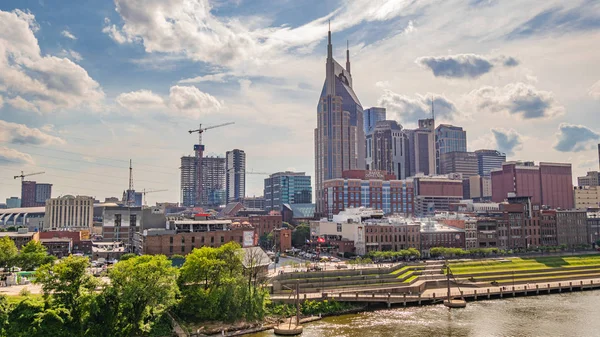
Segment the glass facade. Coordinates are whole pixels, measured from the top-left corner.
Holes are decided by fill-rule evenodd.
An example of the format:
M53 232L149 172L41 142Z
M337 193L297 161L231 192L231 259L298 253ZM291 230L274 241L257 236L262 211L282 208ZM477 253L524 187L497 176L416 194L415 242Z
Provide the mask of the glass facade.
M282 204L308 204L312 203L312 196L311 177L304 174L304 172L299 173L291 172L282 172L273 174L269 178L265 178L264 185L265 209L269 211L272 210L281 210Z
M477 156L478 166L478 172L480 176L490 176L491 170L498 169L502 168L502 164L506 161L506 156L505 154L495 150L479 150L474 152Z
M364 120L364 131L366 135L373 130L378 121L382 121L386 120L386 108L373 107L372 108L366 109L363 114Z
M439 165L441 154L452 152L467 152L467 141L466 132L460 127L444 124L442 124L437 127L435 132L437 173L442 173Z

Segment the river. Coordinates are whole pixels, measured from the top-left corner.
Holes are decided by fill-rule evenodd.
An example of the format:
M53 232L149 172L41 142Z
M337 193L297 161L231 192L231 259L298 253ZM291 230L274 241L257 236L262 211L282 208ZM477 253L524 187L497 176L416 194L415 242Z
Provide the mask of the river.
M465 309L448 309L442 305L402 308L384 309L357 314L326 318L320 321L305 324L303 337L372 337L376 336L419 337L490 337L494 336L529 337L567 336L586 337L600 336L600 290L582 292L470 302ZM247 336L258 337L275 336L272 330Z

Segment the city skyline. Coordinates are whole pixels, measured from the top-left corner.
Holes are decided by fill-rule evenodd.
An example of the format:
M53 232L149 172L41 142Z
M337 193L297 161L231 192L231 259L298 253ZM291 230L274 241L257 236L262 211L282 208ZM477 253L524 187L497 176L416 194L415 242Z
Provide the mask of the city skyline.
M444 123L462 127L468 134L468 151L492 149L507 153L507 159L573 163L573 178L598 169L597 144L600 139L600 121L596 118L600 97L600 69L594 66L600 52L588 47L600 39L600 5L587 1L539 1L517 4L495 1L445 2L430 6L430 2L321 2L285 3L265 7L263 1L212 2L198 1L169 2L170 8L151 0L141 9L128 0L82 4L66 1L52 6L36 1L5 1L0 7L0 128L0 200L21 195L19 179L11 179L20 172L47 172L33 180L53 184L53 197L67 194L106 197L119 196L128 186L128 160L133 159L136 190L166 189L170 191L148 195L149 205L157 201L179 201L180 156L190 155L197 138L186 133L200 122L208 126L235 120L234 126L205 133L206 154L224 157L227 150L239 148L247 153L246 169L265 172L302 171L314 177L314 136L316 103L323 83L328 20L332 20L333 58L344 60L348 39L354 87L363 107L386 107L388 116L406 128L415 128L417 119L429 117L432 96L438 125ZM246 176L247 195L262 195L264 175ZM170 36L188 25L211 29Z

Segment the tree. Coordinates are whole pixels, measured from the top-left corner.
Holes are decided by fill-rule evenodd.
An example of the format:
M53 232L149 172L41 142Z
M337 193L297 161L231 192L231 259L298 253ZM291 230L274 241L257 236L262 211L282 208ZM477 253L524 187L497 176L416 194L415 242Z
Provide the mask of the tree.
M0 295L0 336L6 336L6 329L8 328L9 320L10 306L5 295Z
M47 249L39 241L31 240L22 248L18 255L16 259L16 265L25 270L34 270L44 264L52 263L56 258L47 254Z
M306 242L310 237L310 226L305 224L302 224L297 226L295 230L292 233L292 244L296 247L305 246Z
M120 258L119 261L124 261L128 260L132 258L134 258L138 255L137 254L131 253L127 253L123 254Z
M70 324L72 335L77 336L81 334L83 317L87 311L86 307L93 296L93 293L98 283L96 279L85 270L90 266L88 258L75 256L70 256L54 264L47 264L43 265L37 270L35 282L42 285L42 289L44 293L44 298L47 304L55 308L65 308L70 314L72 324Z
M118 306L117 310L121 326L125 327L121 332L123 336L128 336L144 334L151 330L152 326L149 322L154 322L167 310L176 303L176 297L179 293L176 281L178 272L176 268L172 267L171 261L164 255L145 255L118 262L109 273L110 285L106 290L107 294L118 297Z
M18 251L14 241L7 236L3 236L5 237L0 238L0 268L8 268L12 267L16 256L17 256Z

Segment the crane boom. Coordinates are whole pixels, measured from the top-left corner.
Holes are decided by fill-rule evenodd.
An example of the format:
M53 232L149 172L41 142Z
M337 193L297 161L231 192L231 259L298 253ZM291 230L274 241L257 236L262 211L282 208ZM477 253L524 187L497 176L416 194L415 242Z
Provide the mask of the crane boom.
M23 182L25 177L35 175L43 174L46 172L38 172L26 174L25 175L23 171L22 170L20 175L18 175L14 176L14 179L21 178L22 183Z
M190 135L191 134L197 132L198 132L199 136L199 145L202 145L202 133L206 130L213 129L219 127L227 126L228 125L235 124L235 122L230 122L226 123L210 126L203 128L202 129L202 124L199 124L199 128L194 130L190 130L188 131Z
M168 191L167 189L155 190L150 190L146 191L145 189L141 192L143 195L144 201L144 205L146 205L146 194L149 193L161 192Z

